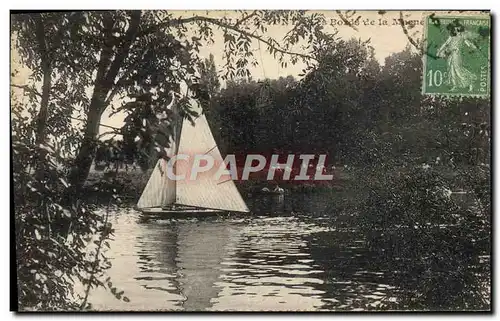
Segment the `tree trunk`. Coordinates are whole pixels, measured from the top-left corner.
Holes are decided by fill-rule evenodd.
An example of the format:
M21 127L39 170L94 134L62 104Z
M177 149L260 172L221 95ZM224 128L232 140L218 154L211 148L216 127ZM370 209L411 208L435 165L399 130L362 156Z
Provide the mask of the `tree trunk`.
M105 108L105 102L106 96L109 91L106 87L104 81L106 77L106 69L108 68L112 54L112 47L107 46L101 51L99 63L93 92L86 123L83 141L81 145L72 167L68 178L70 183L73 187L75 194L83 186L88 176L95 155L97 142L96 138L99 132L100 120L102 113ZM110 31L112 24L107 26Z
M42 20L41 16L36 16L35 20L36 22L36 35L40 53L41 57L41 64L43 75L42 96L41 100L40 109L37 119L36 136L36 141L37 145L43 143L45 140L45 131L47 122L49 98L51 86L51 71L50 60L48 55L48 51L45 39L44 23Z
M97 143L96 138L99 132L100 120L102 114L101 110L103 110L104 100L97 97L93 97L90 106L83 141L73 165L69 177L70 182L75 189L75 191L79 190L85 182L88 176L95 155Z
M141 14L140 10L131 12L131 19L129 27L124 36L122 44L116 50L112 63L111 58L113 55L113 48L109 41L105 41L105 46L101 52L92 99L89 108L89 112L85 128L84 139L75 160L69 176L69 181L73 187L74 193L77 193L83 186L87 178L96 153L97 137L99 130L101 116L107 106L106 100L115 83L115 79L125 59L128 55L132 44L139 28ZM111 18L105 21L105 36L109 40L112 36L111 32L114 24Z
M43 78L40 108L36 120L35 142L37 146L46 142L46 132L50 94L52 79L51 58L50 60L49 51L47 47L44 23L41 14L34 16L35 26L35 32L37 41L38 49L40 53L41 66ZM35 156L33 159L34 163L34 174L39 180L43 179L45 164L45 158L47 151L43 149L36 149Z

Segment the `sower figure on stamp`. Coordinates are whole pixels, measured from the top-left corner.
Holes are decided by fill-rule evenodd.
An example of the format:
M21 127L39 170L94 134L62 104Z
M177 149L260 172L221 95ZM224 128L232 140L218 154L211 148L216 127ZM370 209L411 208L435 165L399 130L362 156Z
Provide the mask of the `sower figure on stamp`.
M478 48L469 40L472 38L470 32L465 32L465 28L460 25L450 25L449 32L450 30L450 36L440 48L437 52L437 56L443 58L447 58L448 70L448 83L452 86L451 91L455 91L459 88L469 88L469 92L473 91L474 82L477 78L477 76L465 67L462 60L462 54L466 47L472 48L477 50Z

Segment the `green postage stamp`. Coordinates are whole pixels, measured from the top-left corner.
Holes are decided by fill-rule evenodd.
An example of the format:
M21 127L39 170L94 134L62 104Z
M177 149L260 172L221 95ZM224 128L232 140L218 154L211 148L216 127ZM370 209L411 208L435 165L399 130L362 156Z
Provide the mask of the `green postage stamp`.
M439 16L431 15L426 18L425 38L426 42L426 50L424 55L423 82L422 90L424 94L435 95L486 96L490 95L490 15L472 16Z

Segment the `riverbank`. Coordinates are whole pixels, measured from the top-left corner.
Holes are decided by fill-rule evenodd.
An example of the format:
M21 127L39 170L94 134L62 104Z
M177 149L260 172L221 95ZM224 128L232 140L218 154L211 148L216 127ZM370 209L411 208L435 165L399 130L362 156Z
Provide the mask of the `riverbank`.
M84 198L89 201L96 202L104 202L110 199L113 194L117 196L124 202L134 202L138 200L150 177L151 170L146 171L130 169L131 170L119 170L115 172L107 172L92 170L84 187ZM334 177L332 181L304 182L284 181L279 183L279 186L284 189L286 193L322 193L332 191L339 191L343 190L351 178L349 174L341 169L337 169L332 173ZM265 187L274 188L273 182L264 180L249 180L245 181L235 181L236 186L243 196L248 196L260 190Z

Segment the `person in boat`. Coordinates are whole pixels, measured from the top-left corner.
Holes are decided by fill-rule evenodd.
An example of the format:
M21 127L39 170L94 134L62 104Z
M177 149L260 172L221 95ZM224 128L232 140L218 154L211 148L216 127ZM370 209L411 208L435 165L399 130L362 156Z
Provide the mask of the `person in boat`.
M280 187L277 184L272 190L267 187L262 188L261 191L261 192L268 193L284 193L284 189Z
M280 194L284 193L284 189L278 186L280 185L276 184L274 189L273 190L274 193L280 193Z

